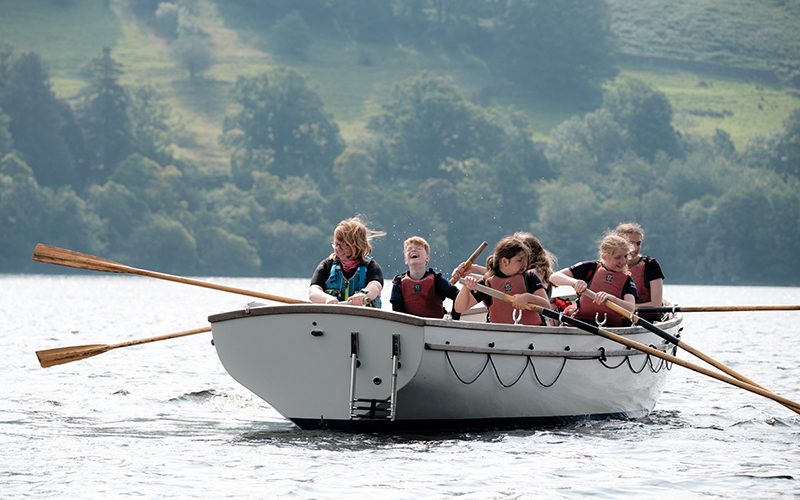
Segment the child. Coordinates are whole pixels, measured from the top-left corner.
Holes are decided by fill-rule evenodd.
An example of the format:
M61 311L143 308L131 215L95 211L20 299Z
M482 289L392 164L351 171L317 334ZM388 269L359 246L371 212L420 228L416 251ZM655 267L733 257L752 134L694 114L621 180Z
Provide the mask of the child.
M529 264L529 268L535 271L537 276L544 286L547 296L551 296L552 288L549 279L553 272L552 268L556 261L554 255L544 248L539 240L533 234L526 232L516 232L511 236L526 244L530 250L531 256L531 260ZM458 278L465 276L468 272L472 273L485 274L487 270L486 267L473 263L468 269L464 269L466 263L462 262L455 270L454 268L452 275Z
M408 271L396 276L393 281L393 286L390 300L394 311L403 312L423 317L442 318L446 312L443 306L444 298L456 299L459 289L447 281L441 274L428 267L429 260L430 246L424 238L417 236L412 236L404 241L403 246L404 262L408 267Z
M664 306L663 291L664 275L657 259L640 254L644 237L644 229L637 223L624 223L617 226L615 233L626 238L633 247L628 264L630 272L636 286L638 296L636 300L636 307L655 306ZM649 321L659 320L661 315L657 313L641 314L641 317Z
M312 276L309 292L309 300L314 303L337 304L341 302L358 306L368 305L377 308L381 307L380 297L383 285L383 275L379 264L369 256L372 251L371 240L380 236L385 236L385 232L369 230L358 216L341 221L335 229L332 244L333 252L317 266Z
M554 273L549 280L555 285L568 285L573 287L579 296L588 288L596 293L594 301L583 296L579 297L577 309L573 314L578 319L589 322L596 322L595 314L600 313L600 322L605 317L605 326L627 326L631 323L621 315L602 305L606 300L610 300L630 311L634 310L637 293L635 285L627 269L627 264L632 247L625 238L610 232L604 236L599 247L599 261L584 261Z
M526 244L516 238L510 236L502 239L496 245L493 255L487 259L487 272L480 282L474 275L468 275L463 278L464 286L457 295L454 305L454 312L462 313L480 301L485 303L489 311L488 322L514 324L513 314L515 309L522 309L521 323L528 325L543 325L542 316L525 308L527 304L534 304L546 308L550 307L543 285L533 270L528 269L530 261L530 250ZM476 282L513 296L513 304L499 299L495 300L490 296L480 292L474 291Z

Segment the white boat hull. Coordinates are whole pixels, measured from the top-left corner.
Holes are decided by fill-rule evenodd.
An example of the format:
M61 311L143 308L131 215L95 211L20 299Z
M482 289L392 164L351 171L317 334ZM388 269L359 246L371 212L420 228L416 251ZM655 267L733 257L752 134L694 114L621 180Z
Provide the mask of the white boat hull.
M671 365L655 358L578 329L566 327L536 327L425 319L405 314L357 307L302 304L262 307L210 316L214 341L221 362L230 375L303 429L330 428L354 431L453 430L541 426L588 418L637 418L647 415L657 403ZM663 340L642 328L621 328L611 330L633 340L672 352ZM673 335L678 333L681 317L658 325Z

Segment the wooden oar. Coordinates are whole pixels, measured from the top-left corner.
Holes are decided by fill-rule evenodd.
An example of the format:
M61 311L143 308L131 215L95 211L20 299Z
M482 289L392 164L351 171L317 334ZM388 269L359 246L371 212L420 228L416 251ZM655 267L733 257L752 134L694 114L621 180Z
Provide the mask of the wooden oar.
M485 249L488 245L487 241L483 241L475 250L470 256L465 263L465 269L468 269ZM458 277L452 276L449 283L454 284L458 281Z
M606 300L603 304L610 309L629 319L633 324L637 324L654 333L665 340L681 348L700 359L738 380L750 385L766 390L763 386L760 385L724 364L714 359L683 341L675 337L632 312L610 300ZM589 299L594 299L596 293L588 289L583 292ZM790 407L794 411L800 415L800 410Z
M139 275L223 291L284 303L307 303L307 301L271 294L221 285L194 279L141 269L129 266L107 259L66 249L39 243L35 248L32 259L36 261L76 268L108 272Z
M656 334L663 339L683 349L693 355L735 378L751 385L762 387L758 384L720 362L719 362L683 341L673 336L646 320L640 317L634 312L628 310L616 303L610 300L606 300L603 305L629 319L633 324L637 324ZM591 290L588 289L583 292L588 298L593 300L596 294Z
M36 354L41 366L44 368L80 360L95 356L114 349L186 336L212 331L210 326L152 337L111 344L96 344L65 347L36 351Z
M796 412L800 412L800 404L765 389L707 369L649 346L614 333L610 331L557 312L532 304L528 304L527 308L549 318L560 321L605 338L678 365L699 373L759 395L777 402ZM504 293L483 285L476 284L476 289L490 296L513 303L513 297Z
M676 306L655 306L637 307L637 312L642 313L654 313L693 312L742 312L765 311L796 311L800 310L800 305L749 305L727 306Z

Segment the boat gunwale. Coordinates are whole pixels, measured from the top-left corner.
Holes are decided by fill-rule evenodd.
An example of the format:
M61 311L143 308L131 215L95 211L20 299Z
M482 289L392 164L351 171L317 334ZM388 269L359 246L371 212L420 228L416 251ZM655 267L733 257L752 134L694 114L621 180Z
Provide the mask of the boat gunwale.
M264 305L260 304L252 307L210 315L207 320L212 324L239 319L262 316L290 314L328 314L342 316L352 316L374 318L425 327L449 328L463 330L474 330L500 332L511 332L537 334L544 333L566 335L596 335L574 327L566 326L538 326L462 321L450 319L440 319L424 318L404 313L365 307L344 305L313 304ZM618 334L633 334L647 332L645 328L636 325L627 327L614 327L608 329ZM674 327L682 321L682 316L676 315L672 319L658 324L661 329L668 329Z

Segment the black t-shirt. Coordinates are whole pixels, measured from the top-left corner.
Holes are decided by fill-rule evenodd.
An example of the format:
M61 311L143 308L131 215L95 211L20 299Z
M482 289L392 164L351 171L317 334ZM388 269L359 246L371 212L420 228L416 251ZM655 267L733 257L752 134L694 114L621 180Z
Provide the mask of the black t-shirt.
M645 269L644 267L645 286L649 288L651 281L659 279L665 279L663 272L657 260L651 257L647 256L643 256L642 259L644 262Z
M330 275L331 269L335 260L329 257L319 263L311 278L311 285L318 285L325 291L325 285ZM383 286L384 280L382 270L379 264L373 259L368 262L366 270L366 283L373 281L377 281ZM355 274L357 267L348 273L343 273L346 279L352 278Z

